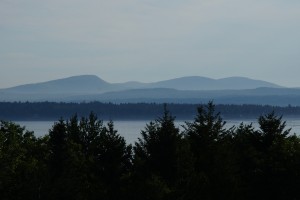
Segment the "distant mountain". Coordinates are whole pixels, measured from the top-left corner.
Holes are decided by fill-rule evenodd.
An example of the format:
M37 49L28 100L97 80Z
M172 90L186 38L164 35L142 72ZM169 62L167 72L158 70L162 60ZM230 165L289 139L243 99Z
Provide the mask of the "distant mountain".
M300 105L300 89L284 88L278 85L268 82L241 77L234 77L219 79L212 79L204 77L195 76L179 78L151 83L132 82L120 83L110 83L105 81L94 75L82 75L39 83L23 85L15 87L0 90L0 101L44 101L67 102L97 101L121 103L132 102L139 102L200 103L204 103L210 100L214 100L218 103L228 103L241 104L245 103L254 104L269 104L273 105L286 104Z
M67 78L49 81L40 83L30 84L23 85L5 89L0 91L4 92L15 93L26 94L30 93L39 94L68 93L98 93L101 91L107 91L111 89L112 85L96 76L92 75L84 75L80 76L75 76Z
M277 88L281 87L281 86L268 82L259 80L255 80L247 78L241 77L232 77L220 79L213 79L204 77L196 76L192 76L188 77L185 77L168 80L149 84L148 87L153 88L153 87L166 88L171 88L181 90L232 90L249 89L253 89L261 87L266 87Z
M145 83L130 81L132 82L120 83L109 83L94 75L83 75L81 76L75 76L67 78L32 84L28 84L10 88L0 90L0 91L4 92L15 93L20 93L24 94L29 93L40 93L44 94L46 93L50 94L57 93L100 93L114 91L118 91L132 89L155 88L167 88L181 90L208 90L249 89L253 89L261 87L267 87L278 88L282 86L271 83L263 81L240 77L233 77L221 79L212 79L204 77L197 76L185 77L162 81L150 83Z

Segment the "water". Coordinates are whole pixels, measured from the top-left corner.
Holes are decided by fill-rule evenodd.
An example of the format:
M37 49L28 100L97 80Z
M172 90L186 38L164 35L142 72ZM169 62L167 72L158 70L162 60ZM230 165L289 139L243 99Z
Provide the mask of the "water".
M115 129L119 131L117 132L124 137L127 143L134 143L140 135L141 130L143 130L148 122L150 121L114 121ZM46 133L47 135L54 124L54 122L52 121L16 121L16 123L22 126L25 126L27 130L31 131L35 131L34 132L37 137L44 136ZM104 125L108 122L104 121Z
M146 124L150 122L151 121L114 121L115 129L119 131L117 132L121 135L126 139L127 143L134 143L140 135L141 130L144 130ZM26 129L30 131L34 131L35 135L38 137L42 136L48 133L49 131L52 127L54 123L53 121L16 121L16 123L26 127ZM286 128L292 128L291 133L297 133L297 135L300 135L300 119L285 119L286 121ZM254 120L224 120L228 123L226 123L226 128L229 128L233 126L237 126L242 122L244 122L244 124L248 124L252 123L255 128L258 128L258 124L256 119L252 119ZM178 126L181 130L184 129L180 126L185 124L184 121L176 121L176 126Z

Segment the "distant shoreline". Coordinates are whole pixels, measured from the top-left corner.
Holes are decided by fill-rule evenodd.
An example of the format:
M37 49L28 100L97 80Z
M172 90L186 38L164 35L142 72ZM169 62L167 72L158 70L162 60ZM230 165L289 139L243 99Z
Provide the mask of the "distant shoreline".
M162 116L164 104L152 103L129 103L119 104L95 102L85 103L66 103L44 102L0 102L0 120L25 121L54 121L60 119L60 118L67 119L76 114L78 117L87 116L92 112L97 114L98 118L104 120L134 121L145 120L152 120ZM286 106L286 107L262 105L231 105L217 104L215 108L217 112L219 112L224 120L256 119L260 116L275 111L276 115L282 115L284 119L300 119L300 106ZM204 104L167 104L167 108L177 120L190 120L194 119L197 113L197 107Z

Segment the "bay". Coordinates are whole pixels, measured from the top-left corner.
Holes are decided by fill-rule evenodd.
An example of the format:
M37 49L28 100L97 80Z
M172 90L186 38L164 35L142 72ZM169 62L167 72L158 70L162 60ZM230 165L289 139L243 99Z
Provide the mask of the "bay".
M114 121L115 128L118 132L120 135L124 137L127 143L129 143L134 144L140 136L140 132L145 129L146 124L150 122L151 121L140 120L142 121ZM49 131L55 123L52 121L16 121L14 122L22 126L25 126L26 130L33 131L36 136L39 137L43 136L49 133ZM252 120L246 119L248 120L225 120L226 122L226 128L229 128L233 126L239 126L240 123L248 124L252 123L255 128L258 129L259 127L258 122L257 124L257 119L250 119ZM291 133L292 134L296 133L294 134L300 135L300 119L284 119L286 122L286 128L292 128ZM175 121L175 125L181 129L179 130L183 130L182 124L183 126L186 122L184 121ZM108 123L104 120L104 124Z

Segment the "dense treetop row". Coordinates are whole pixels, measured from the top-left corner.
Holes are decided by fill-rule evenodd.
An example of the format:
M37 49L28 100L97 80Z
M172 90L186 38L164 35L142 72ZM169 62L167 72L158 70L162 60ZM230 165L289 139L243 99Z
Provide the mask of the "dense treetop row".
M0 189L1 199L107 199L111 200L126 199L193 199L300 199L300 140L298 136L289 134L290 130L285 129L285 122L273 112L259 117L258 121L260 128L256 130L252 125L239 124L239 126L226 129L225 124L219 113L215 111L215 107L211 101L208 105L198 106L194 121L184 124L184 132L174 125L174 116L165 108L162 116L153 121L149 122L141 132L140 138L132 145L128 145L124 139L115 129L112 121L105 124L92 113L87 117L80 118L75 115L67 120L62 119L54 123L49 133L43 137L36 138L33 133L26 130L15 123L4 121L0 122Z
M65 103L43 102L0 102L0 119L5 120L56 120L61 117L66 119L71 117L75 112L79 116L88 116L91 111L100 116L102 120L107 120L111 119L116 120L124 119L129 120L144 119L149 120L159 117L164 104L148 103L131 103L117 104L96 102L84 103ZM274 110L279 115L283 115L286 117L300 117L300 107L296 107L292 106L282 107L262 105L215 105L216 112L220 112L222 117L226 119L231 118L239 119L252 118L256 118L261 115L269 113ZM193 119L196 114L197 107L205 105L203 104L168 104L168 108L173 115L178 119Z

